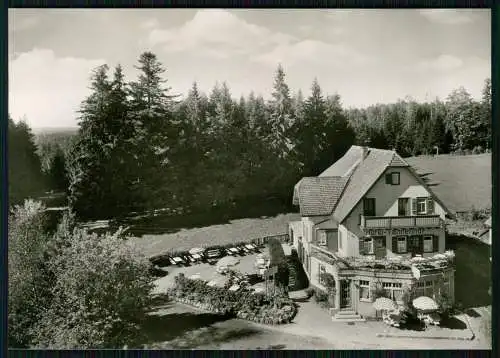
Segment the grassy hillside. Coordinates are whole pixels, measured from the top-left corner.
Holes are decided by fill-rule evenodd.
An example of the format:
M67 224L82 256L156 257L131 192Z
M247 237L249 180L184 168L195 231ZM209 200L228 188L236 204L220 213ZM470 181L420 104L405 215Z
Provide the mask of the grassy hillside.
M407 162L411 165L428 181L436 195L442 200L449 209L455 212L460 211L468 211L473 207L476 209L491 209L491 154L481 154L479 155L455 156L451 155L425 156L406 158Z

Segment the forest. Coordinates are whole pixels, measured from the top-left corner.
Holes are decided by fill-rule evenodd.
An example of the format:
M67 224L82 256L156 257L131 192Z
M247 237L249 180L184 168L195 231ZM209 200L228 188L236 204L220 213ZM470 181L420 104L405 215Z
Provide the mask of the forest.
M233 98L228 84L221 81L208 94L201 92L195 82L187 95L181 98L168 84L168 74L154 53L146 52L140 55L136 67L140 74L134 81L126 79L120 64L113 68L103 65L94 70L91 77L91 94L82 101L78 114L78 132L36 138L27 124L9 119L9 192L11 204L21 203L26 197L36 197L49 190L66 192L69 205L80 220L115 218L160 209L176 212L244 211L249 208L272 202L282 209L290 209L293 185L302 177L317 175L342 156L351 145L355 144L395 150L404 157L451 153L458 154L482 153L490 150L491 124L491 80L485 78L482 99L476 100L462 87L452 91L446 99L420 103L408 97L391 104L378 104L363 108L344 108L340 95L323 93L318 79L314 79L307 93L291 90L287 84L284 69L278 65L274 78L269 81L272 91L269 101L253 91L247 97Z

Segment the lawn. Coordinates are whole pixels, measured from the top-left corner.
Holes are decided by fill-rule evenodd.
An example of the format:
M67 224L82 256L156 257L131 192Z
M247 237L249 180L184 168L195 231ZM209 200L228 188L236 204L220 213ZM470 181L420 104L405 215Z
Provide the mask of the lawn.
M170 250L182 251L205 245L222 245L234 242L248 241L252 239L257 238L280 234L287 233L288 229L288 222L300 219L300 214L295 214L283 214L273 217L268 217L232 220L229 223L198 228L182 229L174 233L158 234L146 234L139 237L133 237L129 239L142 252L147 256L149 256L166 253Z
M432 189L435 193L445 204L450 210L455 212L468 211L473 207L476 209L484 209L491 208L491 154L481 154L479 155L456 156L450 155L428 156L424 156L405 158L406 161L416 169L419 174L424 175L424 178L429 180Z

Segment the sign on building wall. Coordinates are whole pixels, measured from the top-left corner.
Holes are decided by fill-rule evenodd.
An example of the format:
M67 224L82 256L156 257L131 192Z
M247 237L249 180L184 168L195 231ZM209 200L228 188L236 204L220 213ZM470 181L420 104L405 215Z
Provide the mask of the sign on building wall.
M418 235L421 235L425 233L425 229L423 228L403 228L383 229L365 228L364 231L366 234L374 236L379 236L384 235L391 234L394 236Z

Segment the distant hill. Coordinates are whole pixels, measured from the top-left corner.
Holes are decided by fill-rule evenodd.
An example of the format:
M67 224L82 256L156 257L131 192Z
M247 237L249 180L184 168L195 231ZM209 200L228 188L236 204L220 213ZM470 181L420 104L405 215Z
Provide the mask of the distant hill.
M440 198L449 209L455 212L468 211L473 207L476 209L491 209L492 188L491 179L491 154L482 154L478 155L472 155L460 156L452 155L424 156L404 158L430 185L435 194Z
M40 128L33 128L32 130L35 135L44 134L57 134L61 133L76 134L78 130L78 127L44 127Z

